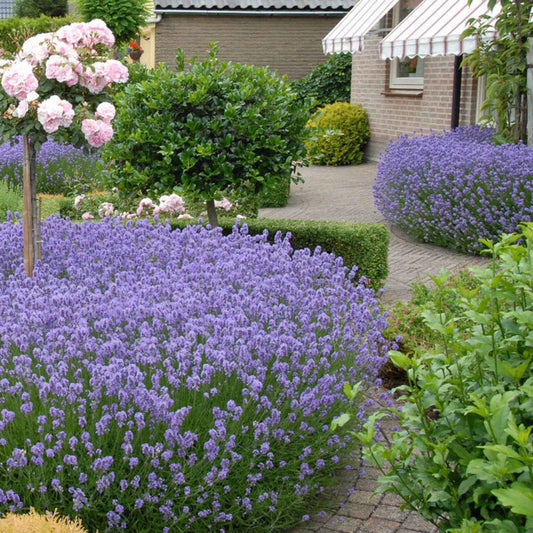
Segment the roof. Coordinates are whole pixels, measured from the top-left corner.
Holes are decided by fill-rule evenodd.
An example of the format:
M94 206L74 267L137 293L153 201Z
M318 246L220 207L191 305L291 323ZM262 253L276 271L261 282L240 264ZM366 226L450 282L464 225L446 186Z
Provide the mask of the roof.
M353 7L355 0L164 0L159 2L155 2L155 11L166 10L196 9L231 10L293 10L297 11L332 10L340 10L347 11Z
M382 59L412 57L416 56L459 55L472 52L478 45L476 37L470 36L462 39L462 33L468 26L468 21L484 15L488 15L492 24L500 11L500 5L496 4L494 11L489 9L487 0L473 0L469 6L468 0L424 0L380 42L380 55ZM494 28L486 37L492 39L496 37L496 32Z
M371 29L375 27L380 20L388 11L394 7L398 0L359 0L351 10L328 34L322 41L324 53L353 52L361 52L364 47L364 37Z
M8 18L14 16L14 0L0 0L0 18Z

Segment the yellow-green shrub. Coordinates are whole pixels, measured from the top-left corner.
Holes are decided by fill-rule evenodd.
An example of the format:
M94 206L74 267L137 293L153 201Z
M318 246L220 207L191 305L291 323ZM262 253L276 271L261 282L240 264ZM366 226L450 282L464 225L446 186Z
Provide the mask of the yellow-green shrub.
M82 527L81 523L78 518L73 521L64 518L60 518L56 511L52 514L40 515L32 508L28 514L19 514L9 513L0 519L0 531L3 533L87 533L86 529Z
M361 104L351 104L347 102L338 102L325 106L317 111L309 120L308 125L318 131L315 136L306 146L312 153L312 163L332 166L343 165L352 165L362 163L364 148L370 136L370 129L367 115Z

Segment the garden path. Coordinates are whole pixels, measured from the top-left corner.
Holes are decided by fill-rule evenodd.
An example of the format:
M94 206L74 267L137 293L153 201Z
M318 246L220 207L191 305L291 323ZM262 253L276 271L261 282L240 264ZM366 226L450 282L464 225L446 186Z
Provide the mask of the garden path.
M410 299L410 284L418 280L427 281L430 275L436 275L443 267L453 271L470 265L487 263L487 259L457 253L442 247L417 242L398 229L387 224L374 206L372 189L378 166L372 162L356 166L336 167L310 166L301 171L306 182L292 186L290 198L287 207L260 209L259 217L356 222L384 223L390 231L389 261L389 275L385 283L382 301L386 303ZM377 469L359 466L359 457L353 469L344 471L338 477L336 487L328 492L328 514L323 516L314 516L308 521L303 523L290 533L434 533L438 530L416 513L400 510L400 498L391 494L371 496L377 485Z

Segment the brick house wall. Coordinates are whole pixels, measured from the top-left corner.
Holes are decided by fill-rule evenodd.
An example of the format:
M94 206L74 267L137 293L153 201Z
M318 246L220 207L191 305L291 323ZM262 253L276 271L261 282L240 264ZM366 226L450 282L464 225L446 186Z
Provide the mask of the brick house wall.
M156 36L155 57L156 63L163 62L171 66L175 65L175 52L178 47L184 48L187 59L196 55L201 58L205 57L209 42L218 41L220 59L259 66L268 66L291 79L297 79L309 73L313 68L327 59L322 50L321 40L341 19L343 15L302 14L292 15L200 14L165 14L156 25Z
M351 102L362 104L368 115L371 131L371 138L365 153L366 158L374 161L379 159L379 155L385 148L390 140L401 134L411 134L415 132L424 132L449 130L451 123L454 57L426 57L424 61L424 88L421 95L415 96L402 95L400 91L388 90L390 63L379 58L379 43L383 36L376 33L365 36L365 47L362 53L353 54ZM477 81L470 76L467 70L463 68L459 125L475 124Z

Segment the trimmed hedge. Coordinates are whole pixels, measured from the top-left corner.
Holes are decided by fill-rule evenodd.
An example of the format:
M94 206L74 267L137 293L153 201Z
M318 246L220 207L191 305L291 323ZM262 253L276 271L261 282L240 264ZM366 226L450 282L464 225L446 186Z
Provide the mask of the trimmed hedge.
M389 238L388 230L381 224L299 220L280 219L278 220L263 218L259 219L247 219L243 221L248 227L250 233L255 235L260 234L266 229L269 233L269 240L273 242L275 234L280 230L283 234L291 232L291 244L294 249L308 248L313 251L318 245L326 252L332 253L343 258L344 264L347 268L358 267L357 278L364 276L369 279L373 288L378 289L382 287L388 274L388 265L387 261ZM225 234L231 233L236 220L228 218L219 218L219 224ZM182 228L191 223L189 219L168 219L172 229Z
M25 40L34 35L42 33L53 32L63 26L79 20L78 18L72 16L60 17L51 17L42 15L38 18L23 18L13 17L6 19L0 19L0 48L9 53L16 53Z

